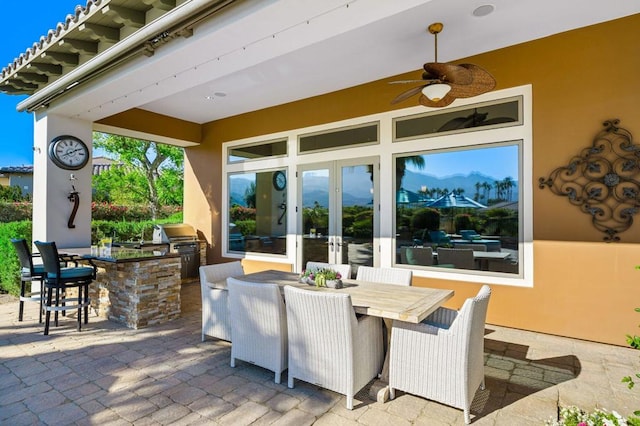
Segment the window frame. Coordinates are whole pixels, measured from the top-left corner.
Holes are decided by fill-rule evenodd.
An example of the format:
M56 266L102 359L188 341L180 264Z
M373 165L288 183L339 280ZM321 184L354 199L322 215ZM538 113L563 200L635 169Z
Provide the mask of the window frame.
M380 176L394 176L392 179L379 179L379 228L380 236L378 240L379 266L388 267L395 266L395 229L395 157L399 154L457 147L461 149L483 144L522 140L520 176L519 210L520 232L519 252L523 267L521 276L516 277L491 274L466 273L413 269L414 276L477 283L485 283L523 287L533 287L533 215L532 118L532 85L525 85L487 93L473 98L457 100L451 105L456 108L470 108L479 103L494 102L521 96L522 124L488 129L483 127L453 135L448 133L394 142L393 119L425 113L425 107L418 106L357 117L341 121L294 129L272 134L223 143L222 171L223 175L221 211L229 211L228 173L236 171L263 171L287 168L288 183L287 196L287 255L270 255L253 252L228 252L228 214L221 214L221 224L222 256L289 264L293 265L294 271L300 271L303 266L298 264L297 253L295 244L299 226L296 212L298 188L296 172L299 165L323 162L327 157L327 152L340 151L340 159L379 156ZM364 126L379 120L379 142L337 149L298 153L298 136L335 131L347 127ZM236 162L227 165L227 147L266 142L282 138L288 138L287 156ZM428 112L444 111L443 109L427 108Z

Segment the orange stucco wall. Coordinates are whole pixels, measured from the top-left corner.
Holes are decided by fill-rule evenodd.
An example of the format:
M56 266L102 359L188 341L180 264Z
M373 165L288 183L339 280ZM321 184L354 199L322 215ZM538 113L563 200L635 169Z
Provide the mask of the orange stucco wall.
M96 123L107 125L111 125L115 127L124 128L144 133L155 134L186 141L199 143L201 140L201 127L199 124L171 117L140 109L133 109L105 118Z
M561 34L465 59L489 70L498 82L498 89L531 84L533 89L533 180L546 176L590 144L606 119L616 118L635 135L640 135L640 79L637 74L640 69L640 14L606 23ZM640 317L633 309L640 306L640 271L634 268L640 264L640 224L622 234L622 243L603 243L602 234L593 228L590 218L563 198L535 187L533 199L534 253L534 288L522 288L494 285L488 316L489 323L621 345L625 345L625 334L636 332ZM221 143L227 141L340 120L415 105L415 98L391 107L389 103L399 88L386 82L401 78L419 78L420 70L340 91L202 125L202 146L186 149L185 184L185 221L196 225L210 243L209 262L220 261L221 185ZM452 288L457 294L447 305L458 308L464 299L476 293L480 285L471 283L415 278L413 285ZM269 265L244 262L248 268L263 268Z

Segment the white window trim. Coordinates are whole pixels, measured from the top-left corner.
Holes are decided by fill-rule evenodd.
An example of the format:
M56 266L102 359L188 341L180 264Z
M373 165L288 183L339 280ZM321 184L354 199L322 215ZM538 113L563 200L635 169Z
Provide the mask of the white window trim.
M299 135L332 130L379 120L380 143L375 145L357 146L339 150L342 159L369 157L375 153L380 159L380 181L379 185L380 203L380 266L391 267L395 258L394 189L393 179L385 179L384 176L394 176L394 155L414 151L424 151L426 146L432 149L480 145L492 142L522 140L521 189L520 231L522 235L520 246L523 264L522 274L516 277L423 270L414 270L414 276L438 279L526 287L533 287L533 176L532 157L533 153L532 98L531 84L487 93L473 98L456 100L451 106L462 106L518 96L522 96L523 125L453 135L435 136L407 141L393 142L392 119L426 111L424 106L419 106L340 121L223 143L222 151L222 212L229 212L227 176L230 172L264 171L286 168L288 177L287 202L290 207L287 212L287 256L248 252L243 254L228 252L228 217L226 213L222 213L222 255L231 258L241 258L279 263L293 264L296 271L300 269L300 265L296 265L296 238L298 225L296 208L290 208L297 204L297 180L295 175L298 165L326 161L327 151L297 155L297 141ZM289 156L256 160L227 164L227 154L229 147L272 140L287 137Z

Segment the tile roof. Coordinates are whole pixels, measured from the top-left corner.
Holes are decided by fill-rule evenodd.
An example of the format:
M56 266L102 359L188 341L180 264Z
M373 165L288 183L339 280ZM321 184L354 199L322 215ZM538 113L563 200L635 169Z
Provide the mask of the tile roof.
M28 174L33 173L33 166L9 166L5 167L0 167L0 173L26 173L24 174L30 173Z
M150 1L128 0L87 0L85 6L77 5L73 13L66 16L64 22L60 22L12 62L2 69L0 76L0 91L9 94L26 94L31 95L67 73L105 51L152 21L176 7L176 0L158 0Z

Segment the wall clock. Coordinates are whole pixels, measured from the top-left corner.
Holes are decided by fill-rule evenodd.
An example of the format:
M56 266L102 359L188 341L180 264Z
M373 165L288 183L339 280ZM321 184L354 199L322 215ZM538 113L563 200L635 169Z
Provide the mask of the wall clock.
M286 186L286 176L284 172L282 171L276 171L273 175L273 185L275 189L279 191L283 190Z
M85 143L78 138L68 135L63 135L54 138L49 146L49 155L54 164L61 168L71 170L78 170L84 167L89 162L89 151Z

